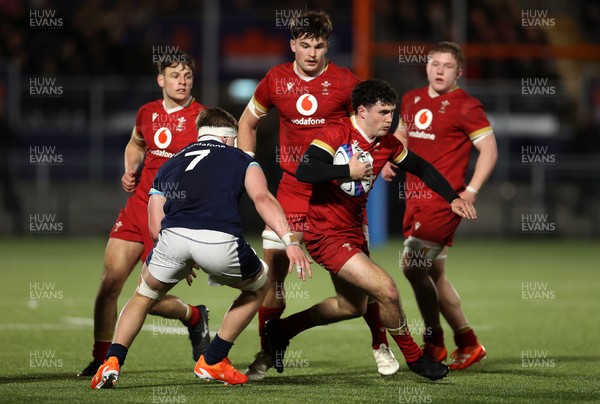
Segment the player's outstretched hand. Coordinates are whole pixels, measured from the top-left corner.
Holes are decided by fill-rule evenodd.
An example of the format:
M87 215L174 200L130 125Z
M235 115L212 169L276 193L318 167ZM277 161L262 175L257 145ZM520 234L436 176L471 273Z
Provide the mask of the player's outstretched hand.
M469 219L476 219L477 217L476 210L472 203L466 200L459 198L457 198L452 201L451 206L452 211L458 215L464 218Z
M290 245L286 247L286 253L288 257L290 264L289 263L288 273L291 273L295 266L298 277L304 281L305 281L307 276L312 279L312 271L310 265L312 261L307 257L302 248L298 245Z
M129 171L124 173L121 179L122 187L126 192L133 192L135 188L135 171Z
M385 181L390 182L396 176L396 172L397 166L390 162L386 162L381 172L380 171L380 175Z

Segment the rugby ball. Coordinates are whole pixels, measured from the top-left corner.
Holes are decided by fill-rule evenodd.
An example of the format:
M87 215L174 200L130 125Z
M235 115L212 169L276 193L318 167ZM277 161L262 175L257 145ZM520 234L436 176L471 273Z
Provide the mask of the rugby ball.
M369 152L364 152L357 144L342 144L336 151L334 155L333 162L334 165L343 165L348 164L353 155L359 152L363 152L359 159L360 162L367 162L372 165L373 163L373 159ZM338 180L338 184L343 191L349 195L357 197L364 194L368 193L372 186L373 182L373 177L368 178L370 179L362 180L342 179Z

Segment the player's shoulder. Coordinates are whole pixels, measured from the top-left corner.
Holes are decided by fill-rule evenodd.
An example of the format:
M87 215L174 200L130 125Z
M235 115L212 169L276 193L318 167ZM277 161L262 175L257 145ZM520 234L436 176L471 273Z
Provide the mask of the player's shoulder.
M190 104L189 104L188 108L189 108L194 112L199 112L207 108L205 106L195 99L194 98Z
M470 94L465 90L464 89L459 87L453 92L455 97L461 99L461 102L465 102L475 104L481 104L480 100Z
M349 68L342 66L336 65L333 61L328 61L327 69L325 74L331 75L348 82L355 83L362 81L359 77L354 74Z
M460 100L460 104L463 109L469 109L477 107L481 107L483 105L479 99L469 94L469 93L460 87L453 92L456 99Z

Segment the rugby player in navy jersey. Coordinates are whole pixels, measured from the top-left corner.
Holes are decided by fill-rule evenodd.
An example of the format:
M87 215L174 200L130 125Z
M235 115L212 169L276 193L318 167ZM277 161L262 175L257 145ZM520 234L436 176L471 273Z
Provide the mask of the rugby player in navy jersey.
M212 286L226 285L242 291L225 314L221 327L210 344L206 354L200 357L193 371L201 379L215 380L228 384L242 384L248 382L248 377L233 367L227 356L235 340L256 314L270 285L267 274L268 268L242 236L238 200L246 191L264 221L285 243L289 263L288 272L295 266L298 277L304 280L312 275L309 261L291 230L281 206L269 191L263 171L253 157L232 146L237 133L237 121L223 109L215 108L202 111L197 119L198 141L182 149L159 169L150 191L148 214L150 232L157 241L143 268L138 287L121 312L115 335L104 362L92 380L91 388L112 388L118 378L128 350L141 327L149 310L178 282L186 278L189 284L196 275L193 268L199 268L208 275L208 283Z

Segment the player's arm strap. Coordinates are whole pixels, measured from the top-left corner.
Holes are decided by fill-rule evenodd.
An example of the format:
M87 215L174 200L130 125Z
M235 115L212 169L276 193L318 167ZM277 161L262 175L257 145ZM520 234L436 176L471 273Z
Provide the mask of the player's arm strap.
M420 178L424 183L450 203L455 199L459 198L459 196L440 172L428 162L419 156L411 152L409 152L403 160L397 165L402 169Z
M299 181L310 183L316 183L329 181L342 178L348 178L350 175L349 165L333 165L333 158L330 152L313 144L311 144L305 153L297 169L296 176Z

